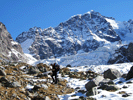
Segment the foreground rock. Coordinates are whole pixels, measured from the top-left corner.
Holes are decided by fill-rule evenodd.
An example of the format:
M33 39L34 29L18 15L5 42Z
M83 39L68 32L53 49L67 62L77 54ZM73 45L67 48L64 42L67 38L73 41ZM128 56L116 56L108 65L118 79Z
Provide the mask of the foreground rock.
M99 75L100 76L98 76L95 78L94 78L91 80L86 84L85 85L86 91L87 89L86 96L88 96L97 95L98 93L97 88L100 89L110 91L115 91L119 89L114 83L112 80L117 78L121 76L121 74L119 73L120 72L114 69L108 69L108 70L104 72L104 77Z
M88 91L87 90L86 96L90 96L97 95L98 94L97 87L93 87L93 88Z
M112 80L117 78L122 76L121 75L121 74L118 70L114 69L108 69L108 70L104 72L104 78L108 78Z
M86 87L87 91L90 91L93 87L98 86L100 82L104 79L103 76L97 76L96 78L91 80L86 84L85 85L85 89Z

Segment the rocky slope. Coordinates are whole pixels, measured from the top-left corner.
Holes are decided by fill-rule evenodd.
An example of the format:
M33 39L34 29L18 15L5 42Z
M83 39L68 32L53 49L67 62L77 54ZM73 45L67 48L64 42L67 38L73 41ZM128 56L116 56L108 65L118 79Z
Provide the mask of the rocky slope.
M45 64L39 64L36 66L32 66L25 63L8 63L8 64L0 66L0 99L5 100L11 99L14 100L59 100L58 95L68 94L74 92L74 89L71 88L67 86L67 81L63 79L59 79L59 80L58 84L52 84L52 79L48 73L46 72L50 71L50 66L48 66Z
M50 65L40 63L34 66L24 63L9 63L4 65L4 64L0 66L0 99L5 100L9 99L20 100L85 100L95 100L95 98L99 98L96 100L107 98L108 100L111 98L119 99L120 100L119 98L124 99L124 98L128 99L133 97L132 95L133 93L132 91L133 81L131 78L133 78L132 71L133 73L133 67L129 63L128 68L129 66L130 70L128 73L124 74L121 73L123 69L119 67L121 71L119 71L115 68L119 66L117 65L113 65L111 66L115 66L114 68L109 68L108 64L106 67L108 67L107 69L102 66L100 66L104 68L100 68L105 70L104 72L100 71L98 73L94 72L97 71L97 67L96 69L92 71L92 69L88 66L84 66L74 67L68 66L60 69L58 76L58 82L57 84L53 84L51 76L51 69ZM129 82L124 80L128 78ZM115 96L109 96L110 93L110 95L115 94ZM120 66L122 67L124 65L118 65ZM119 96L116 98L117 94ZM131 91L127 90L131 89ZM128 67L126 70L127 71Z
M80 52L88 52L96 49L99 47L104 45L105 43L112 42L120 40L120 38L116 31L118 28L117 24L114 20L113 18L109 17L102 16L100 13L94 11L90 11L82 15L77 15L72 17L68 20L65 22L60 23L57 27L52 28L52 27L45 29L37 28L39 27L30 28L29 31L21 33L15 40L21 44L24 51L26 53L32 54L33 56L34 57L38 59L46 59L52 57L57 57L76 54Z
M20 60L24 62L26 61L26 59L23 52L21 47L19 43L15 42L12 38L10 34L7 30L4 24L0 22L0 60L9 61L11 61L16 62Z

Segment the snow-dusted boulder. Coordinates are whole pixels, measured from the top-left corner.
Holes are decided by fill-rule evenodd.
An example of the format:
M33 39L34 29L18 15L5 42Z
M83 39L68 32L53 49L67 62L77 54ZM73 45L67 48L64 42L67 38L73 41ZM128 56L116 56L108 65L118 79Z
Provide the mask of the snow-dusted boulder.
M104 78L108 78L112 80L117 78L120 77L121 77L121 74L118 70L114 69L110 69L112 68L109 69L105 71L104 72Z
M97 76L97 77L91 80L86 84L85 85L85 89L86 87L87 91L90 91L93 87L98 86L100 82L104 79L103 76Z

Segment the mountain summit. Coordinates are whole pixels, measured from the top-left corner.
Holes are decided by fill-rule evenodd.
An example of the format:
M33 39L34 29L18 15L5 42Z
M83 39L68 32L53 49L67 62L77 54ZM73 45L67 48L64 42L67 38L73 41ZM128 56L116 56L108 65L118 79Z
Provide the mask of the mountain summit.
M59 57L69 55L74 55L78 53L84 52L88 52L94 50L103 45L110 42L113 42L121 40L122 39L120 38L125 36L122 34L126 34L122 31L123 29L123 27L120 31L119 23L116 22L114 18L110 17L107 17L103 16L99 13L92 10L92 11L86 13L82 15L77 15L73 16L68 20L59 24L57 27L50 27L46 29L42 29L38 27L35 27L31 28L26 32L22 32L16 39L16 41L20 43L23 49L24 53L28 53L30 54L37 59L45 59L53 57ZM132 23L132 19L131 21L120 24L121 26L122 24L124 28L127 27L126 30L127 32L132 31L133 26L132 28L128 23Z

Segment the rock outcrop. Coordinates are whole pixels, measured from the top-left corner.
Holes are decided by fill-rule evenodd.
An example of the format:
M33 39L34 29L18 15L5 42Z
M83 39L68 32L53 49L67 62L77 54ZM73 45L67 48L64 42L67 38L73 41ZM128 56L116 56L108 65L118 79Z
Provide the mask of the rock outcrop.
M7 61L11 61L16 62L21 60L23 62L27 61L26 60L25 56L19 43L15 42L12 38L10 34L7 30L4 24L0 22L0 60Z
M128 44L130 45L128 45L122 46L122 47L115 51L115 52L109 60L108 63L111 64L122 63L129 62L133 62L133 43L132 42Z

